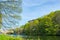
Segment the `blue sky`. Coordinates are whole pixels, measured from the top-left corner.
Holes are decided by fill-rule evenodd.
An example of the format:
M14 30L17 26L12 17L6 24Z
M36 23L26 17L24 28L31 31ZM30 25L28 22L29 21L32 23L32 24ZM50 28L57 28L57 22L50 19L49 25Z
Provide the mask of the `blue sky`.
M22 0L23 4L22 2L22 6L23 10L21 16L22 16L22 20L20 21L20 25L22 25L26 23L27 21L38 18L39 17L43 16L51 12L56 10L60 10L60 0Z
M47 14L51 12L56 10L60 10L60 0L22 0L22 9L23 9L21 14L22 20L20 20L20 25L19 26L23 25L29 21L30 20L32 20L38 18ZM0 0L1 1L3 0Z

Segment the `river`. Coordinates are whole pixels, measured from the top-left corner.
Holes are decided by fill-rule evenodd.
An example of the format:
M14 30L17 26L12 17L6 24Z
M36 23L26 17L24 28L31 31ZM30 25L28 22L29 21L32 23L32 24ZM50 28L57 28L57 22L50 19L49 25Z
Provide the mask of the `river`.
M60 40L60 36L29 36L23 35L25 36L21 35L10 35L15 37L19 36L26 40Z

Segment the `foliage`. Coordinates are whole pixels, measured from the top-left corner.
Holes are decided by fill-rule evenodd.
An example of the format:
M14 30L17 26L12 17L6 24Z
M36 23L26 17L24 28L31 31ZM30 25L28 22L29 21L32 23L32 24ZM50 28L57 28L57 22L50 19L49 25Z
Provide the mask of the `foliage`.
M0 3L0 16L2 13L2 17L1 15L0 17L2 21L3 22L0 22L0 23L4 28L8 28L12 26L16 26L14 25L18 24L18 20L20 20L21 19L20 14L22 11L21 1L22 2L21 0L4 0L6 1L1 0ZM2 20L2 19L3 19L4 20Z
M15 37L7 35L1 34L0 35L0 40L23 40L23 38L19 37Z
M58 22L60 20L58 20L60 17L60 11L54 11L56 12L51 12L51 13L40 18L38 18L33 20L27 21L29 22L24 25L22 25L24 26L20 28L23 28L24 31L22 32L25 33L25 35L35 35L33 36L42 35L59 35L60 31L59 27L60 29L60 25L59 24L60 22ZM57 16L58 16L58 17L57 18Z
M1 16L0 21L0 28L2 25L1 26L2 20L2 14L0 14L0 18Z

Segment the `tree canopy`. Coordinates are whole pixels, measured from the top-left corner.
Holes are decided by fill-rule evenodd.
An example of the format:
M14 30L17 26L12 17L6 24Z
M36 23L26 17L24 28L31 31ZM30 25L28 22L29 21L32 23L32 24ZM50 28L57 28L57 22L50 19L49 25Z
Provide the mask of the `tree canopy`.
M25 35L36 35L34 36L39 35L60 35L60 11L54 11L56 12L51 12L50 14L40 17L39 18L28 21L29 22L24 25L22 25L24 26L20 28L23 28L23 33L25 33Z
M1 26L5 28L9 28L14 27L18 25L21 18L20 14L22 11L22 3L21 5L22 1L23 0L7 0L5 1L1 0L0 3L0 17L1 21L0 19L0 26L1 24L0 28Z

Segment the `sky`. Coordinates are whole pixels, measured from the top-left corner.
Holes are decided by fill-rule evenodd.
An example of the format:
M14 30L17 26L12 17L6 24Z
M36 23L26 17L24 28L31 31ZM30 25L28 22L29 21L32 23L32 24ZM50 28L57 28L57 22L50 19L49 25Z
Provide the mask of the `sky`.
M40 17L48 14L53 11L58 10L60 10L60 0L22 0L22 8L23 10L21 14L22 20L20 21L20 25L24 25L26 23L30 20L32 20Z
M26 24L29 20L37 19L38 18L48 14L53 11L60 10L60 0L22 0L22 11L21 15L22 19L20 21L19 27L22 25ZM2 0L0 0L0 1L1 1Z

